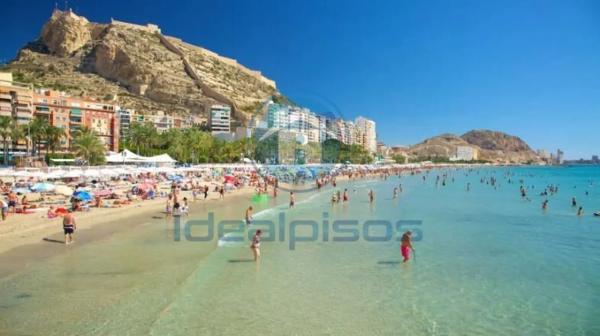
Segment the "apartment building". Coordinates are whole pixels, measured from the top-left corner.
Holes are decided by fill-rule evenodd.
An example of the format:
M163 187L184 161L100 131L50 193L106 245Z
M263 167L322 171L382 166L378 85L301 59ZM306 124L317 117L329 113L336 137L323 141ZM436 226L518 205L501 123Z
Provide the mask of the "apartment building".
M118 151L119 147L119 117L117 114L118 106L111 103L97 101L90 98L70 96L63 92L47 89L37 89L33 91L33 108L35 117L46 118L51 125L62 128L65 132L67 138L62 141L61 146L61 150L69 150L75 133L83 127L91 128L109 151Z
M358 117L355 121L356 128L358 128L362 139L359 139L360 144L368 151L372 153L375 153L377 149L376 132L376 123L372 120L368 119L364 117Z

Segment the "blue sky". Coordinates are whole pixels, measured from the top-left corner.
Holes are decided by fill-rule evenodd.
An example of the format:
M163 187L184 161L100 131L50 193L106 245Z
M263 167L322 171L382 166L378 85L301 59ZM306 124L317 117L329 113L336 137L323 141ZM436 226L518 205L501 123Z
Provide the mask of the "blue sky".
M533 147L551 150L561 147L569 158L588 157L600 151L600 1L328 1L288 1L278 0L260 1L114 1L70 0L67 5L94 22L107 22L111 18L138 23L157 23L165 33L233 58L277 81L279 89L294 100L317 111L332 112L350 119L362 114L377 121L378 137L388 144L413 144L427 137L446 132L460 134L474 128L494 129L520 136ZM36 38L55 5L55 1L26 1L4 0L1 29L0 60L13 59L19 47ZM64 8L64 0L57 3Z

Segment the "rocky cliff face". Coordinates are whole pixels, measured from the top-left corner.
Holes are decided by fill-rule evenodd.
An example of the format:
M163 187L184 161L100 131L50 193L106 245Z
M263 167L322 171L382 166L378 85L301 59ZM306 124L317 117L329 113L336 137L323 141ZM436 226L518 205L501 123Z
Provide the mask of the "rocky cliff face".
M80 17L69 11L70 12L55 12L50 19L44 26L40 35L41 40L50 52L62 57L68 56L79 49L91 40L91 28L87 19Z
M257 104L272 95L277 94L275 82L239 64L234 60L223 57L203 48L191 45L175 38L164 36L158 27L153 25L142 26L116 21L106 24L91 23L85 18L68 11L55 11L49 21L44 25L40 38L23 48L15 59L7 66L17 79L68 91L73 94L83 94L108 99L116 96L120 105L133 108L143 113L151 113L160 110L170 113L192 114L205 117L211 104L220 103L232 105L236 119L243 120L252 113Z
M409 153L414 156L421 157L443 157L448 158L456 155L456 148L459 146L470 146L467 142L458 136L451 134L445 134L427 139L420 143L410 147Z
M448 158L456 155L457 146L468 146L477 149L479 153L479 159L493 162L510 163L518 163L539 162L539 158L524 141L517 137L500 132L485 130L472 130L461 136L450 134L446 134L430 138L420 143L410 147L409 153L413 156L428 157L443 157Z
M517 162L525 163L531 161L536 162L541 160L537 154L530 148L528 144L518 137L495 131L485 130L471 130L460 137L467 142L480 148L480 158L484 160L494 161Z

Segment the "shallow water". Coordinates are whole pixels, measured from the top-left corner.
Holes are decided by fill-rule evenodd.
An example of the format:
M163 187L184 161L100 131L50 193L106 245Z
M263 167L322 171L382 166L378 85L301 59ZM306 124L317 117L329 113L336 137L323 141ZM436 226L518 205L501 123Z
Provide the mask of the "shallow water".
M431 172L425 182L418 176L391 177L386 181L362 181L339 185L350 190L350 203L330 205L331 187L311 195L301 195L295 210L287 209L287 196L281 192L278 203L255 204L255 228L268 228L257 221L273 220L275 241L268 241L268 234L263 238L261 263L252 262L247 237L242 243L215 238L208 242L186 241L183 228L178 242L173 224L159 219L77 246L39 262L33 261L20 271L0 279L0 335L186 335L193 334L330 335L401 334L424 335L600 335L600 220L590 214L600 209L600 167L579 167L575 168L515 168L448 171L447 186L435 185L435 175L442 172ZM222 207L193 204L190 219L207 219L207 211L215 211L215 222L242 218L246 203ZM402 265L396 238L405 228L415 231L416 258ZM335 220L356 220L360 239L352 242L332 241L350 234L332 230ZM542 212L540 192L548 184L560 185L558 194L549 197L549 210ZM532 187L528 202L519 196L519 180ZM579 218L569 201L575 196L587 213ZM387 241L366 241L386 237L384 220L390 223L394 235ZM317 241L296 241L312 235L311 219L318 229ZM421 224L396 228L397 220L420 220ZM206 227L195 225L191 231L195 238L207 234ZM500 184L495 188L479 180L494 175ZM392 200L392 189L402 182L403 192ZM371 187L375 193L375 204L369 204L367 193ZM367 220L380 220L371 224L366 236L363 230ZM232 233L226 237L246 237L247 231ZM509 184L504 175L510 171L513 183ZM281 228L280 215L286 218Z

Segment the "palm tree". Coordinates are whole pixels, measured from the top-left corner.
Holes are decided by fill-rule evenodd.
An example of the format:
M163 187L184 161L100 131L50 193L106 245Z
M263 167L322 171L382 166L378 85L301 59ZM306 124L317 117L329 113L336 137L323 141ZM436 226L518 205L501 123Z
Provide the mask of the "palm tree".
M46 132L50 126L46 118L35 117L29 124L29 135L32 142L32 148L31 155L34 156L35 154L40 152L40 148L43 140L45 140L47 136Z
M0 116L0 137L3 143L3 161L4 165L8 165L8 154L9 150L8 141L12 134L12 118L7 116Z
M146 152L152 148L152 147L157 145L159 139L157 130L152 124L148 123L138 123L136 122L131 125L128 144L136 148L136 152L138 155L143 154L150 154Z
M96 135L89 128L83 127L76 132L73 140L72 147L74 151L77 156L82 158L88 162L88 164L93 165L104 163L105 159L104 152L105 154L105 147Z
M59 127L53 126L49 126L46 130L46 139L45 137L46 145L46 154L50 150L54 153L56 149L60 147L60 140L66 136L65 130Z
M25 140L26 146L26 152L30 151L29 150L29 143L27 135L28 133L27 125L22 124L18 124L18 122L14 119L13 118L11 125L11 135L10 137L12 141L12 147L13 153L16 151L19 141Z

